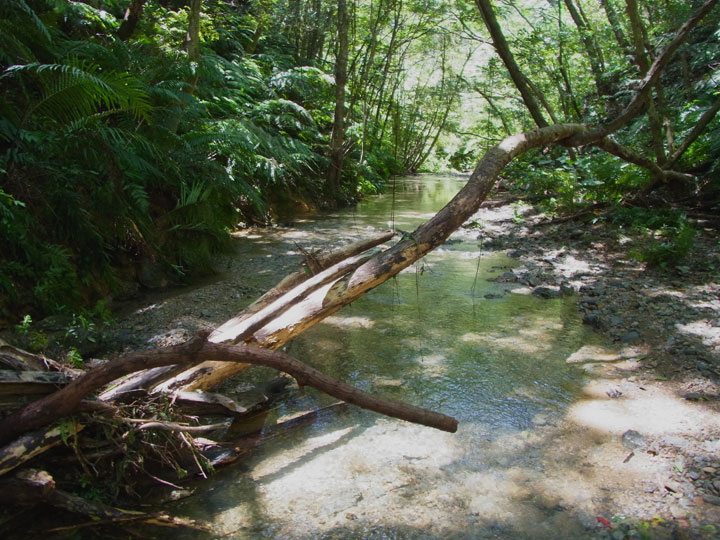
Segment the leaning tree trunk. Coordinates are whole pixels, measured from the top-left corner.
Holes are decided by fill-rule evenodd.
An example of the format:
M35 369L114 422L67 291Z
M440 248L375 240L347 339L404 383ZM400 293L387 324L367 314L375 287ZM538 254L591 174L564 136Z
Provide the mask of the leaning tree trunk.
M491 36L495 49L508 70L510 76L521 95L524 102L530 114L538 127L544 127L548 125L534 96L533 93L527 84L526 79L516 62L495 15L489 0L475 0L486 26Z

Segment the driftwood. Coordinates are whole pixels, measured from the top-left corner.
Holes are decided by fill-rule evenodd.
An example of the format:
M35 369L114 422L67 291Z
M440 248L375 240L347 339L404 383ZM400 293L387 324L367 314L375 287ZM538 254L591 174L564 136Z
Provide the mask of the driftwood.
M257 411L259 405L265 404L268 400L265 396L257 396L251 404L244 405L221 394L198 391L199 392L177 392L173 397L175 405L184 413L200 416L244 417Z
M26 371L0 370L0 395L12 395L45 394L50 393L67 384L73 379L67 374L59 372L37 371Z
M0 339L0 364L10 369L24 371L39 371L46 370L48 365L52 364L58 366L55 362L52 362L45 358L28 352L13 346Z
M0 449L0 476L16 468L36 456L58 445L65 440L69 440L85 427L81 424L73 423L66 426L54 426L26 434L18 439ZM29 428L33 429L47 423L43 423ZM0 434L4 434L1 428ZM23 429L19 432L27 431Z
M55 482L51 475L45 471L33 469L26 469L18 472L10 478L0 480L0 503L7 505L14 504L35 504L43 502L70 512L88 517L92 521L43 531L41 532L57 532L85 527L133 522L140 522L155 525L186 528L205 531L209 530L208 525L197 521L174 518L164 514L156 513L151 514L118 508L85 499L57 489Z
M25 469L15 473L12 477L0 479L0 503L5 505L14 504L33 504L48 498L55 489L55 482L51 475L44 471L33 469Z

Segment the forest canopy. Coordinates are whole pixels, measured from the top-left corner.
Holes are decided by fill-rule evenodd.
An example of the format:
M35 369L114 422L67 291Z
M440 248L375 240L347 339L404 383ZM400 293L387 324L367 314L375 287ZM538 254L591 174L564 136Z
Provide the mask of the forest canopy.
M216 255L229 245L229 232L247 224L265 224L302 206L333 207L382 190L390 176L426 170L471 170L487 150L514 133L560 124L605 125L638 106L605 136L582 144L540 145L503 170L503 184L551 211L571 213L601 204L612 209L607 219L663 231L666 247L643 254L650 263L678 256L692 245L693 230L688 213L713 214L719 202L717 172L720 149L718 78L720 48L716 2L665 0L532 0L521 1L345 0L89 0L85 1L5 0L0 9L0 318L15 324L25 313L98 316L107 298L124 298L142 287L155 287L208 272ZM680 30L703 5L705 10L667 57L662 56Z

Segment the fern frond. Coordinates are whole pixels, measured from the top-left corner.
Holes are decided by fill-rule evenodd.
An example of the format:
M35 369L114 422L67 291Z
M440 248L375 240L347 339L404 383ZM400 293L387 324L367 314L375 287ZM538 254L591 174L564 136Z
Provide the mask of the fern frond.
M63 123L71 122L92 114L101 108L130 111L135 117L144 117L148 113L150 105L147 95L139 81L130 75L123 73L100 73L95 65L79 66L68 64L41 64L36 62L30 64L10 66L0 78L19 76L26 73L37 76L43 88L42 97L30 105L24 116L24 123L37 114L55 121Z

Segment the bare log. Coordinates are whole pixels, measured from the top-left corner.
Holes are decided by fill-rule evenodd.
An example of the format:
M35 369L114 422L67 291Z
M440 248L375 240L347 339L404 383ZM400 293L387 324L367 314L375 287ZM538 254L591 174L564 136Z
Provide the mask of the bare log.
M51 475L45 471L34 469L25 469L15 473L12 477L0 480L0 503L5 505L14 504L33 504L50 496L55 489L55 482Z
M173 397L175 405L177 406L185 413L202 416L215 416L238 417L246 416L250 412L256 409L257 401L247 407L223 395L209 392L198 391L196 392L177 392ZM268 401L266 397L264 401Z
M296 272L287 276L279 283L269 290L253 303L216 330L224 332L228 327L242 324L246 320L259 312L293 289L311 278L314 274L313 269L306 266L304 271ZM316 269L324 270L334 266L349 258L365 252L391 239L395 233L391 231L384 231L335 250L327 254L320 254L313 258L313 262ZM162 367L140 373L128 378L111 388L100 394L99 399L105 401L110 401L116 399L121 395L140 388L149 388L181 373L172 367ZM237 372L242 371L245 367L240 367Z
M43 357L33 354L13 346L0 339L0 364L14 370L33 371L39 371L47 369L46 361Z
M166 514L158 513L147 513L119 508L93 501L55 489L46 500L49 504L67 511L89 517L92 521L86 524L76 525L52 529L55 532L75 529L80 527L116 524L127 522L140 522L160 526L189 528L195 530L209 531L209 527L206 523L172 517Z
M12 395L45 394L50 393L56 390L56 389L69 383L73 379L69 375L60 372L0 370L0 395Z
M338 278L351 272L369 259L368 255L356 255L340 262L321 272L293 288L250 316L242 315L226 322L210 334L208 341L215 343L237 343L245 341L249 342L255 332L273 320L284 320L283 315L315 291L329 283L334 283ZM175 390L189 391L210 389L228 378L246 369L249 364L231 364L212 360L190 368L167 382L155 385L154 392L169 392Z
M58 445L63 441L73 437L85 427L81 424L74 423L70 426L54 426L29 433L0 449L0 477L38 455ZM5 442L5 432L0 426L0 442ZM45 423L28 426L28 430L40 427ZM27 431L22 429L20 433Z

